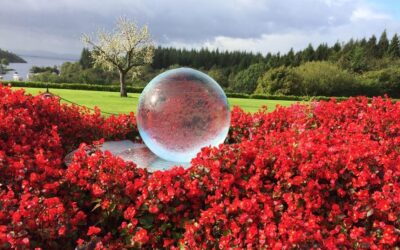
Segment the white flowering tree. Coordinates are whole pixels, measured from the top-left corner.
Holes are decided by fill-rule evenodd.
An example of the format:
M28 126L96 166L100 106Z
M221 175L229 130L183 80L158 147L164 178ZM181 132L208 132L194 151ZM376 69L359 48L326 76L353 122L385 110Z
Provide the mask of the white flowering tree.
M95 35L95 40L89 34L84 34L82 38L85 44L92 48L92 52L91 55L95 64L110 70L118 70L120 78L120 93L121 97L127 97L126 78L128 72L132 71L137 72L144 65L152 63L154 48L147 26L140 27L135 23L125 18L119 18L115 29L111 33L100 29Z

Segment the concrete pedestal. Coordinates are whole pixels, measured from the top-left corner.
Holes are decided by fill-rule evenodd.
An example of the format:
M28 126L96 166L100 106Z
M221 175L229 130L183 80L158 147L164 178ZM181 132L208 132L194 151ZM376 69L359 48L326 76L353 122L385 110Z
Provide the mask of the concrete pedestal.
M121 141L108 141L104 143L99 149L104 152L107 151L111 152L114 155L121 158L126 161L130 161L135 163L138 167L147 168L151 172L159 170L167 170L175 166L181 166L186 168L190 166L190 163L184 163L168 161L164 160L160 158L149 150L145 144L139 143L135 143L129 140L123 140ZM76 152L74 151L65 156L65 162L67 166L71 163L73 155Z

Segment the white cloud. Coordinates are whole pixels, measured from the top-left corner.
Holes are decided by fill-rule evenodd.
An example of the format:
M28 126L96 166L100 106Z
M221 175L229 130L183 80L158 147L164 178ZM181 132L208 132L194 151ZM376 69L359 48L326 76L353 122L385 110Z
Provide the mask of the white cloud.
M390 20L392 19L390 15L384 13L380 13L364 7L360 7L360 8L355 9L352 14L351 19L352 21L363 20Z
M287 33L285 34L265 34L258 38L250 38L246 39L242 38L233 38L229 37L219 36L210 41L205 42L202 46L212 49L218 48L224 50L240 50L258 52L266 53L271 52L275 53L280 52L285 52L289 50L293 47L296 48L300 48L304 47L304 43L310 42L310 38L300 33Z

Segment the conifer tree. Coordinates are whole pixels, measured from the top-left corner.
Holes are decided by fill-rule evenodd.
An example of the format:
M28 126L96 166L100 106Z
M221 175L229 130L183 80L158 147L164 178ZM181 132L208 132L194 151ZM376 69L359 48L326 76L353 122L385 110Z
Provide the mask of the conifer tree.
M378 55L377 39L375 35L372 35L368 41L367 40L366 49L367 56L374 58L376 58Z
M307 48L303 51L302 56L303 62L313 61L315 56L315 52L313 47L311 43L310 43Z
M83 69L87 69L92 67L93 65L93 60L91 56L91 54L88 48L83 48L79 62Z
M381 58L385 56L387 54L389 46L389 41L387 37L387 33L386 30L384 30L380 37L379 41L377 45L378 51L377 50L378 54L377 52L378 57Z
M388 50L388 54L393 58L399 58L400 56L400 42L397 34L395 34L391 40Z

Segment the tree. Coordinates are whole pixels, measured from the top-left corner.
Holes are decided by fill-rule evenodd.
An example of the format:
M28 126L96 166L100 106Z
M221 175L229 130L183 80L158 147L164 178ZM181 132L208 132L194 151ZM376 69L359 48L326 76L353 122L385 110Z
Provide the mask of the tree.
M367 42L366 38L363 38L358 42L359 46L360 46L364 48L366 47L367 43Z
M228 75L223 70L218 68L214 66L208 71L208 75L218 82L221 86L225 88L229 86L228 77Z
M317 48L315 52L315 60L320 61L327 60L329 55L329 49L327 44L320 44Z
M263 94L284 95L300 95L301 91L301 80L299 76L293 69L294 68L283 66L277 68L271 69L266 72L258 79L257 83L257 87L255 93L258 94Z
M32 66L30 70L30 73L36 74L41 73L46 73L44 72L59 74L60 72L56 65L52 66L54 67L47 66L43 67L37 66Z
M0 74L5 74L6 72L7 67L5 67L9 65L9 62L7 58L2 58L0 61Z
M133 22L125 18L120 18L117 23L115 30L112 32L98 31L97 36L97 43L87 34L83 35L83 40L85 43L93 48L91 55L95 64L110 70L117 69L120 77L120 97L127 97L126 76L131 70L138 71L143 66L152 62L154 51L154 47L148 31L147 25L140 28Z
M287 66L293 65L295 60L295 56L293 48L292 47L285 57L284 61L284 65Z
M307 62L312 61L315 59L315 52L313 47L311 43L310 43L307 48L303 51L302 56L303 62Z
M399 39L397 34L395 34L392 39L389 46L388 50L388 54L393 58L399 58L400 56L400 44Z
M0 59L4 58L8 60L9 63L26 63L26 61L24 59L13 53L5 50L0 49Z
M377 57L378 52L377 43L377 39L375 35L371 35L373 36L367 41L366 47L367 51L367 56L375 58L376 57Z
M340 59L338 61L338 66L339 64L342 68L350 70L357 73L362 73L369 69L367 54L365 51L364 47L360 46L361 45L356 45L353 49L348 51L342 55Z
M386 30L385 29L381 35L377 45L378 51L378 56L381 58L386 55L386 54L388 50L389 44L389 39L388 41Z
M79 62L83 69L87 69L92 67L93 65L93 60L91 56L91 54L88 48L83 48Z
M80 62L66 62L61 65L60 73L60 77L66 80L66 82L80 82L79 79L80 76L82 72L82 68L79 63Z
M340 51L342 46L341 45L339 41L337 41L332 48L335 53L341 52Z
M372 71L370 71L363 75L363 79L367 86L365 86L372 90L368 94L372 96L388 94L391 97L396 98L400 98L400 70L397 65L393 65L383 69Z
M8 66L9 64L9 60L7 58L3 58L2 60L1 58L1 63L0 64L5 65L3 66Z
M255 90L257 86L257 82L259 77L267 70L267 65L266 65L262 63L257 63L259 64L254 64L249 67L246 69L239 72L235 77L230 87L234 92L252 94Z
M354 76L346 71L341 69L336 65L332 63L324 61L326 62L309 62L302 65L294 69L296 74L300 76L301 80L301 88L300 95L313 96L323 95L326 96L349 96L356 92L358 88L358 84Z

